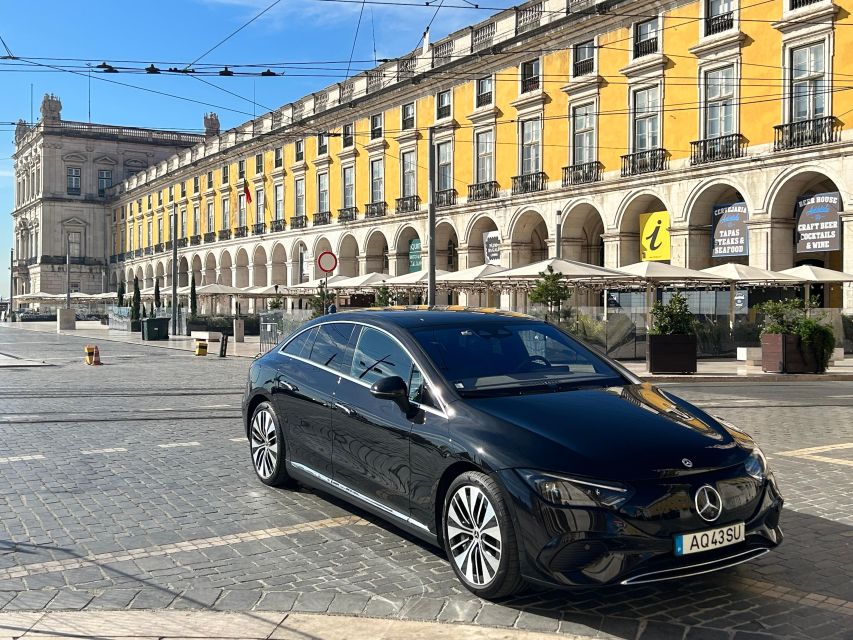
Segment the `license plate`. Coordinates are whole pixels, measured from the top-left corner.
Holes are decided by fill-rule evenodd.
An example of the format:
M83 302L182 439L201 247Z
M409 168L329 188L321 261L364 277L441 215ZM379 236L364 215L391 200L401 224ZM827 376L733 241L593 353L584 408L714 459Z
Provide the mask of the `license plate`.
M706 551L739 543L743 541L745 536L745 527L743 522L728 525L723 527L685 534L675 535L675 556L681 556Z

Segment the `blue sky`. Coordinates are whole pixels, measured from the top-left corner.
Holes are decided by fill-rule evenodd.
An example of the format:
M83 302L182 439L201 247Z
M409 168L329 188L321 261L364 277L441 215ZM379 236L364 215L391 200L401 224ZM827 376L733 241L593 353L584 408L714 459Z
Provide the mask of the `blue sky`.
M216 111L225 130L269 108L274 108L343 78L350 55L361 5L315 0L284 0L199 62L220 65L320 62L322 68L270 78L204 78L238 96L222 91L191 77L124 73L87 75L85 61L105 61L116 66L143 67L152 62L163 68L190 63L268 6L274 0L183 0L71 5L53 0L34 2L5 0L0 34L14 55L32 62L0 60L0 288L0 297L8 297L9 284L8 260L12 236L13 180L12 176L13 126L7 123L30 118L32 84L35 118L44 93L53 93L61 97L63 119L88 121L90 108L92 122L191 130L201 130L205 111ZM365 5L353 57L353 73L371 67L375 58L395 57L415 49L440 0L434 0L432 7ZM430 30L433 41L457 29L484 19L493 11L441 7ZM56 71L36 64L61 64L35 58L78 58L82 61L60 63L80 66L80 74ZM110 83L105 79L209 103L201 104ZM489 0L487 6L504 9L515 4L506 0ZM448 5L465 6L465 0L445 0ZM260 106L253 108L252 95Z

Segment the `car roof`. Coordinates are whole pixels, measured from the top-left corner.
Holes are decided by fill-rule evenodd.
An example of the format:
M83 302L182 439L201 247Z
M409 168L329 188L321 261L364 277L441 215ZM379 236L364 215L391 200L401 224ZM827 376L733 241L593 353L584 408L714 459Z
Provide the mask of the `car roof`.
M362 322L366 321L382 325L395 325L405 329L412 329L416 327L467 324L504 323L508 320L517 321L540 321L534 317L524 314L496 309L455 306L442 307L414 306L394 306L396 307L370 308L340 312L322 317L325 321L334 320L340 321L347 320Z

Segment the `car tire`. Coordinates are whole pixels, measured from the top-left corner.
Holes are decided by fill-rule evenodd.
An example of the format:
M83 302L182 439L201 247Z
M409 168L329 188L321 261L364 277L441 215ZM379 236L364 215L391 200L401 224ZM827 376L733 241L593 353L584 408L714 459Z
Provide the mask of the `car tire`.
M519 553L515 532L502 490L494 480L481 472L466 472L457 477L451 484L446 494L442 520L442 531L445 550L452 568L465 587L478 596L489 599L505 597L518 593L523 586L519 563Z
M254 410L249 429L249 442L252 465L258 478L266 485L277 487L285 486L291 480L286 471L284 437L278 419L272 406L269 402L262 402Z

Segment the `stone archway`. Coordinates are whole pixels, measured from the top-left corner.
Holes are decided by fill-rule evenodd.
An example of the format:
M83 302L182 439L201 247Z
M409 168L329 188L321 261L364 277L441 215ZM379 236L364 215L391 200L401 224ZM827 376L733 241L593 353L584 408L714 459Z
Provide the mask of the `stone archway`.
M498 227L494 220L488 216L480 216L470 228L467 239L467 263L466 268L474 267L486 264L486 258L484 246L484 234L488 233L497 232L499 239L501 235Z
M345 276L352 277L359 275L359 251L357 242L352 234L346 234L341 241L338 253L339 262L338 273Z
M178 287L185 287L189 285L189 264L186 256L180 256L178 264Z
M640 216L647 213L662 211L669 211L668 207L657 195L649 193L637 195L630 199L624 207L621 216L618 216L619 234L617 239L615 260L610 256L606 259L607 264L619 267L640 262Z
M382 231L374 230L368 237L365 247L365 269L367 273L374 272L379 273L390 274L390 269L389 246L387 239Z
M200 286L202 283L203 268L201 256L197 254L192 256L191 269L191 282L193 278L194 279L196 286Z
M724 181L702 186L689 200L689 209L686 213L687 228L685 237L676 240L676 230L673 231L673 262L697 270L704 269L719 264L730 262L748 263L748 256L730 256L714 258L712 237L714 211L716 207L746 202L743 194L734 186ZM747 211L751 212L747 204Z
M235 275L233 287L241 288L248 288L249 284L249 270L248 266L249 262L248 254L245 248L241 247L237 250L235 257Z
M216 255L212 252L208 252L205 257L202 281L196 284L205 285L212 284L217 282L217 273L216 275L217 266Z
M548 240L549 236L547 224L540 213L534 210L528 210L517 217L510 232L511 251L510 256L510 267L514 268L538 262L548 258Z
M567 209L563 216L561 227L561 256L565 259L577 261L600 266L604 265L604 246L602 237L604 233L604 220L599 210L593 205L589 203L580 203Z
M395 274L398 275L414 272L424 269L425 265L423 259L423 245L417 230L410 226L405 226L398 235L395 248L396 254L396 267Z
M287 266L287 253L285 247L280 243L276 243L273 248L271 256L271 282L268 284L277 284L285 287L288 283L287 276L288 267Z
M250 284L255 287L264 287L268 285L267 260L267 253L263 246L258 245L253 252L252 261L252 281Z
M459 240L456 230L450 222L442 221L436 227L436 268L440 270L449 271L459 271Z
M220 257L219 274L218 283L229 286L234 286L232 262L231 256L228 251L223 251Z
M140 283L140 287L145 289L150 288L154 286L154 269L152 264L148 263L145 267L144 278L144 285L142 281Z
M314 246L313 257L313 279L321 278L326 275L324 271L322 271L317 263L317 258L323 253L328 251L332 253L332 246L329 240L325 236L321 236L316 242Z

